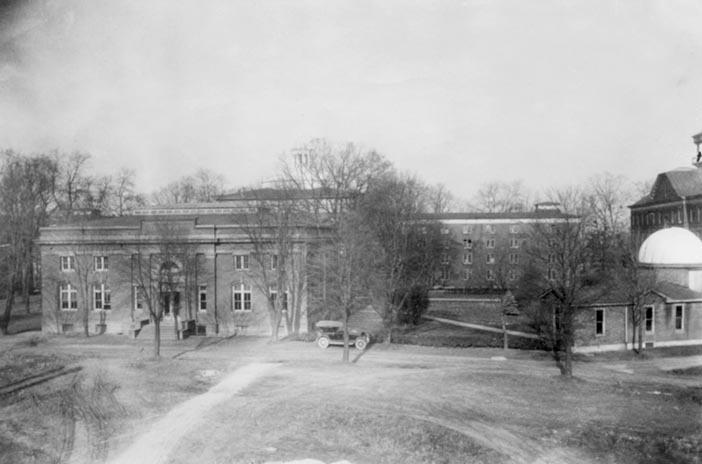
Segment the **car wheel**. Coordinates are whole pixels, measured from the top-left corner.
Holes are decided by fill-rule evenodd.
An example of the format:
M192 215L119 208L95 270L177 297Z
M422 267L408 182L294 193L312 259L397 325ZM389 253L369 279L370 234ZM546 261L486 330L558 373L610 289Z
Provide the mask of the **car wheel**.
M329 346L329 339L326 337L321 337L317 340L317 344L320 348L325 349Z
M367 345L367 341L363 338L357 338L355 342L355 345L356 349L361 350L361 351L365 349Z

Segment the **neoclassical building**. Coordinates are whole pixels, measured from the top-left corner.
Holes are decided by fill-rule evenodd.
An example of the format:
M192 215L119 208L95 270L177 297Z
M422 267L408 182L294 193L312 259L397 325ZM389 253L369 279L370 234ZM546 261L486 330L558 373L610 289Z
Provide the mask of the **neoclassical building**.
M272 230L250 223L249 207L238 201L221 201L205 204L176 205L144 209L131 216L86 220L43 228L38 243L41 256L43 331L49 333L82 332L86 313L90 332L140 335L153 330L148 305L160 305L163 309L162 338L196 332L224 336L238 334L271 335L268 305L270 298L283 298L284 317L302 332L307 331L307 310L304 292L296 291L294 302L287 300L293 290L282 295L261 275L274 273L279 262ZM287 266L296 266L295 260L303 259L310 245L318 236L320 229L294 223L289 231L290 249ZM256 240L269 243L265 248L253 246L251 233L256 233Z

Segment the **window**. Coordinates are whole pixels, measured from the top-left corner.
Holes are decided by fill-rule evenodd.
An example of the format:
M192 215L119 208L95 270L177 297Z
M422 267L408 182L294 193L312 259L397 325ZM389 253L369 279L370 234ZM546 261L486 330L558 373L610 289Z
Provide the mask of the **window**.
M237 284L233 286L233 307L234 311L251 311L252 307L251 302L251 286L248 284L241 283L243 284Z
M510 228L510 233L512 234L516 234L520 233L520 229L519 225L511 225Z
M466 225L462 227L462 233L465 235L472 234L472 226Z
M249 268L249 255L247 254L245 255L234 255L234 266L235 270L248 270Z
M684 328L684 309L683 305L676 305L675 308L675 330L678 331L682 331Z
M472 269L465 269L463 275L464 280L470 280L470 279L472 276Z
M103 283L94 285L93 290L94 310L111 310L111 304L110 289Z
M447 265L449 264L449 258L448 254L443 254L442 257L442 264Z
M450 268L448 267L445 267L441 268L441 279L445 281L449 280L450 276Z
M517 239L511 239L510 242L510 247L515 249L518 248L519 248L519 240Z
M448 235L450 231L448 228L442 228L441 230L441 234L446 235Z
M517 280L517 275L518 277L517 271L514 269L509 269L508 274L508 280L513 281Z
M463 264L468 265L472 264L473 260L473 257L472 252L467 252L469 253L464 253L463 258Z
M133 306L135 310L138 310L143 309L144 305L143 293L142 292L138 286L133 286Z
M270 265L270 269L272 270L276 270L278 266L278 255L276 254L272 254L274 255L271 255Z
M72 256L60 256L59 260L60 264L60 270L63 271L74 271L75 269L75 258Z
M201 311L206 311L207 309L207 286L205 285L199 285L198 288L198 310Z
M59 306L61 310L77 310L77 289L69 283L65 283L60 285L59 290Z
M490 239L486 240L486 248L495 248L495 240L493 239Z
M106 256L95 256L94 259L94 270L97 271L104 271L108 269L108 257Z
M556 270L552 268L551 267L548 271L548 280L554 281L557 277Z
M645 332L650 333L654 332L654 307L652 306L645 307L645 311L644 328Z
M512 264L519 264L519 255L515 253L513 253L509 255L509 263Z
M486 263L489 264L494 264L495 262L495 256L492 254L487 254L486 257Z
M275 288L271 287L269 289L269 294L271 302L275 304L275 302L277 299L277 291ZM287 311L288 307L288 292L286 291L283 295L282 307L280 308L284 311Z
M604 309L596 309L595 314L595 331L596 335L604 335L605 331L604 318L604 313L605 313Z
M487 280L489 281L493 281L495 280L495 276L494 271L490 270L488 270L487 273Z
M551 264L555 264L556 262L556 255L554 254L549 254L548 257L548 263Z
M472 249L472 239L463 239L463 248L466 249Z
M485 225L485 232L487 233L494 234L495 232L495 227L492 225Z

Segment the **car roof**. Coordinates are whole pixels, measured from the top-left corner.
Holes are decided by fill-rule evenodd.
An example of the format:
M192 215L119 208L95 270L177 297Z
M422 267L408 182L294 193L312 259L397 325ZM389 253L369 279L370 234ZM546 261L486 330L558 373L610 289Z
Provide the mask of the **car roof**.
M343 323L342 322L334 321L324 320L316 323L316 326L320 328L336 328L343 327Z

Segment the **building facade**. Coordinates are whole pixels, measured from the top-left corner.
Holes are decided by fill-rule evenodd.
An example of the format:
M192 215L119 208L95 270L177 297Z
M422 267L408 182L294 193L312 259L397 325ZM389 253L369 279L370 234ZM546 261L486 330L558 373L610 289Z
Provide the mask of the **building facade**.
M697 235L702 237L702 163L697 162L691 167L685 167L662 173L658 175L649 193L634 204L630 206L632 239L638 247L651 234L661 229L673 226L689 229Z
M555 203L538 203L532 212L500 213L448 213L422 215L424 219L436 221L442 223L442 232L446 241L444 254L438 282L441 286L474 290L498 288L514 288L518 283L523 267L528 257L526 253L530 234L536 224L554 224L577 220L577 217L563 213Z
M259 228L257 240L267 242L266 249L252 244L252 228L239 203L217 202L211 204L170 206L145 210L136 215L79 222L43 228L38 242L41 256L42 283L43 331L49 333L82 332L86 316L91 333L119 333L135 335L152 330L153 313L148 310L158 304L163 309L162 335L172 334L176 337L195 332L225 336L237 334L271 335L269 300L279 298L284 311L281 327L294 327L305 333L307 329L306 297L302 285L289 288L280 296L271 276L282 261L275 248L274 232ZM294 281L296 260L302 260L320 229L295 225L290 231L289 253L286 261L290 282Z
M678 227L669 227L649 235L639 249L638 259L648 290L645 298L642 317L642 339L644 347L661 347L695 345L702 345L702 241L689 230ZM632 315L633 308L629 297L625 291L615 290L581 311L578 316L575 351L584 352L623 350L632 348L633 331L638 329L634 326Z

